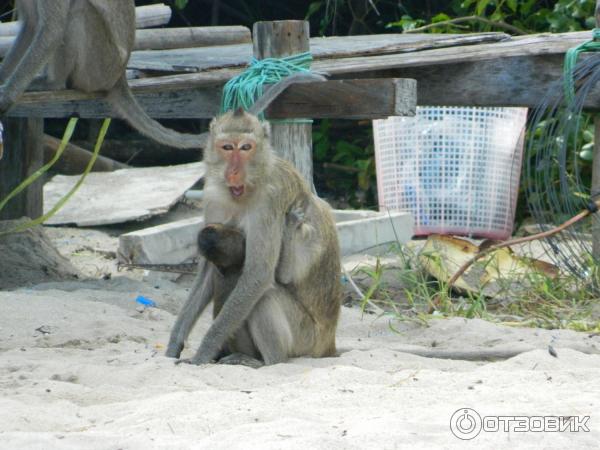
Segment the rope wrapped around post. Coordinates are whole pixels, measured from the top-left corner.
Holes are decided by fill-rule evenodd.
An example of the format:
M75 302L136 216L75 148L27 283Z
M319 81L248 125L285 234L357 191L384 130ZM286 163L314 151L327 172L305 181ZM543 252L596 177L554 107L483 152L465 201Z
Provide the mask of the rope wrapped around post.
M263 95L265 85L277 83L286 77L299 72L310 72L310 65L313 59L309 51L282 58L267 58L259 60L254 57L247 69L241 74L228 81L224 86L221 107L221 113L240 108L247 110ZM285 122L302 123L313 123L308 119L289 119ZM264 114L260 113L259 118L264 121Z

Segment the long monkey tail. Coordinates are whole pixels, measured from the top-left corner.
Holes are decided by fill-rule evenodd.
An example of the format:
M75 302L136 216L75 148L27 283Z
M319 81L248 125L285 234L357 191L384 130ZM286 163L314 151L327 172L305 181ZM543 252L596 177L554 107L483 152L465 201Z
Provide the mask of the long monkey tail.
M204 147L206 142L206 133L197 135L182 133L169 129L163 126L155 120L151 118L139 104L133 95L129 87L125 76L121 76L112 90L108 93L108 99L121 117L142 134L162 144L177 148L190 149L194 148L197 149Z

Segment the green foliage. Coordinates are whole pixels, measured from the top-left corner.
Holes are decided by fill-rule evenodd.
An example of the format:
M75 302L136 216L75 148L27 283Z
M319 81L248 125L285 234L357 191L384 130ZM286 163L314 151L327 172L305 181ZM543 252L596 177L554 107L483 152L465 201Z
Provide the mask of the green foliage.
M384 310L383 315L390 319L390 327L395 330L394 321L410 321L426 324L429 320L446 317L480 318L515 327L537 327L549 329L569 329L588 332L600 332L600 316L597 308L597 296L587 283L568 274L560 274L556 279L543 273L533 273L524 277L514 274L496 281L501 286L507 286L494 297L486 296L483 290L469 293L454 291L450 293L446 284L429 276L423 268L418 258L424 251L396 243L391 249L399 258L388 266L381 265L379 259L373 268L359 268L353 275L361 275L364 297L359 300L361 308L369 310L369 304ZM432 254L428 258L440 258Z
M187 6L188 2L188 0L174 0L174 5L177 9L182 10Z
M447 3L446 7L427 18L422 16L423 9L421 5L416 5L401 20L389 22L389 26L399 28L404 31L408 31L417 27L416 23L429 23L433 24L467 16L476 16L496 22L502 22L528 33L543 32L567 32L593 28L595 24L594 12L595 6L595 0L559 0L555 1L523 0L455 0ZM431 28L426 31L441 33L500 31L501 27L473 20L468 22L442 24L438 27ZM511 29L505 29L509 34Z
M362 127L357 127L350 123L340 121L322 120L313 131L314 150L313 155L316 168L317 183L321 183L327 191L333 193L351 206L356 207L370 207L374 205L376 189L374 151L372 141L372 134L370 124ZM343 125L351 125L353 130L344 129Z

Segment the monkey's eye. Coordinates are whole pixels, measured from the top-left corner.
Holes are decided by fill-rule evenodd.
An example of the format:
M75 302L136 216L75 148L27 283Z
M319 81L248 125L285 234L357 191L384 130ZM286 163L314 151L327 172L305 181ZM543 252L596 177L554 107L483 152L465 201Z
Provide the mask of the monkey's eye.
M228 151L232 151L234 149L233 145L229 144L224 144L222 147L222 149Z
M245 144L244 144L239 148L244 151L247 151L251 150L252 146L252 145L247 143Z

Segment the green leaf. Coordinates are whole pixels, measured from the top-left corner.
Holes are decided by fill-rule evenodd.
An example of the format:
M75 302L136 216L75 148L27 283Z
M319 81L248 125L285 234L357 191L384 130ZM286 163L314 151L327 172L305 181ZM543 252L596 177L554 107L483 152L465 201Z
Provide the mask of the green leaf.
M579 154L579 156L582 160L591 162L593 159L593 154L592 150L588 150L582 150Z
M441 14L438 14L431 19L431 22L434 23L450 20L451 19L448 15L444 13L439 13Z
M305 20L309 18L314 14L321 9L323 2L321 1L316 1L318 2L313 2L309 4L308 10L305 16Z
M174 4L177 9L182 10L187 6L188 0L175 0Z
M528 15L531 11L537 0L528 0L523 2L522 1L520 11L522 15Z
M512 11L513 12L517 12L518 4L517 0L507 0L506 4Z
M423 19L414 19L407 15L405 15L398 21L390 23L386 26L387 28L394 27L400 27L404 30L410 30L422 25L425 23Z
M491 0L478 0L476 8L476 14L482 16L480 15L484 15L486 9L491 2Z

